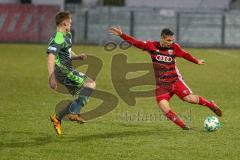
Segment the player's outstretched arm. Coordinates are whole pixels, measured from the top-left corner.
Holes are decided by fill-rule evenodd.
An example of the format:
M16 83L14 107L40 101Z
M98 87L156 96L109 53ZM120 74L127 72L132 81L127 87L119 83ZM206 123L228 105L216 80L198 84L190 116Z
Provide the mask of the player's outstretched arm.
M201 59L199 59L198 62L199 65L201 65L205 64L205 61Z
M110 27L108 31L112 34L116 35L117 36L121 36L123 34L122 30L120 26L116 26L118 27Z
M175 43L176 48L177 52L177 56L180 57L181 57L191 62L201 65L205 64L205 61L201 59L198 59L194 57L183 49L177 44Z
M191 62L195 63L199 65L201 65L205 64L205 61L201 59L198 59L194 57L190 54L186 52L186 53L183 54L182 57L187 60Z
M146 50L148 49L148 47L147 43L136 39L124 33L123 32L120 26L116 26L118 27L111 27L107 30L112 34L118 36L119 36L124 40L125 40L130 43L136 47L141 49Z
M74 60L86 60L87 59L87 55L83 53L79 55L75 54L72 50L71 52L71 59Z
M52 89L56 90L57 86L57 84L54 72L55 62L55 55L51 53L49 53L48 56L48 65L49 79L49 85Z

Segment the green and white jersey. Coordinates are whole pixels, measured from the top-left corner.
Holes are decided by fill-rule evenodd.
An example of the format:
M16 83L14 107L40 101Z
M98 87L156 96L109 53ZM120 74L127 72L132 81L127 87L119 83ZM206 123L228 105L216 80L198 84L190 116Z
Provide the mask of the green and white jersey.
M71 53L72 41L72 36L70 32L65 34L61 32L56 32L52 38L50 40L47 51L47 54L54 54L56 58L55 59L55 68L54 73L56 77L56 78L61 84L66 85L70 92L70 93L74 95L78 93L78 89L84 84L87 77L86 75L74 69L72 65Z
M72 36L70 32L69 32L65 34L61 32L56 32L52 38L50 40L47 51L48 54L51 53L55 55L56 56L55 63L55 67L56 69L60 69L63 73L68 73L68 72L73 70L72 65L71 54L72 40Z

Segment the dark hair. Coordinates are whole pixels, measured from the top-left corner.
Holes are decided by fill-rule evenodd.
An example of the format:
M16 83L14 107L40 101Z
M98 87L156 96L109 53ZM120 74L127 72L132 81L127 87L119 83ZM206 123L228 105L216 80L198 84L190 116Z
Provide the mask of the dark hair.
M55 17L55 21L57 26L59 26L64 20L72 18L71 17L71 16L70 12L64 11L62 12L58 12L56 16Z
M168 28L164 28L161 32L161 37L169 36L173 36L174 34L174 32L173 32L169 29Z

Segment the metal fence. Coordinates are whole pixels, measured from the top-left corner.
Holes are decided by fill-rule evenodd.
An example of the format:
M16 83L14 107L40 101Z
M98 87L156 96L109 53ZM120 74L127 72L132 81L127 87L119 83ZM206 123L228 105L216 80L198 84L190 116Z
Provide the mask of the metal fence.
M136 9L134 10L122 7L98 7L93 9L83 8L77 8L74 12L74 24L73 26L75 43L82 43L103 44L107 41L115 40L118 41L121 39L108 34L107 29L110 26L114 26L119 25L123 28L124 32L142 40L158 40L161 30L166 27L171 28L175 33L177 41L181 44L187 46L200 47L198 46L211 47L240 47L240 12L236 11L226 12L175 12L171 10L155 9L150 10L146 9L147 10Z

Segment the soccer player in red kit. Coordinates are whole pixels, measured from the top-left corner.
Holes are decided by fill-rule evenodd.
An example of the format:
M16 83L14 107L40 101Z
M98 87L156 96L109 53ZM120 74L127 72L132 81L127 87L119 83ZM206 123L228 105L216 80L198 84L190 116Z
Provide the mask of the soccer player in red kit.
M161 33L160 41L142 41L135 39L127 34L123 33L121 27L109 27L109 32L120 37L130 43L136 47L144 50L148 52L151 57L153 64L153 68L155 73L156 85L156 99L159 106L168 118L172 121L177 125L183 129L188 130L189 128L184 122L183 120L178 117L170 107L169 102L172 96L175 94L182 100L193 104L197 104L208 107L210 109L218 116L222 116L222 112L216 104L212 101L210 101L198 95L194 95L188 86L184 82L180 73L176 65L176 57L180 57L199 65L203 65L205 63L204 60L198 59L194 57L180 47L180 45L174 42L174 33L169 29L163 29Z

